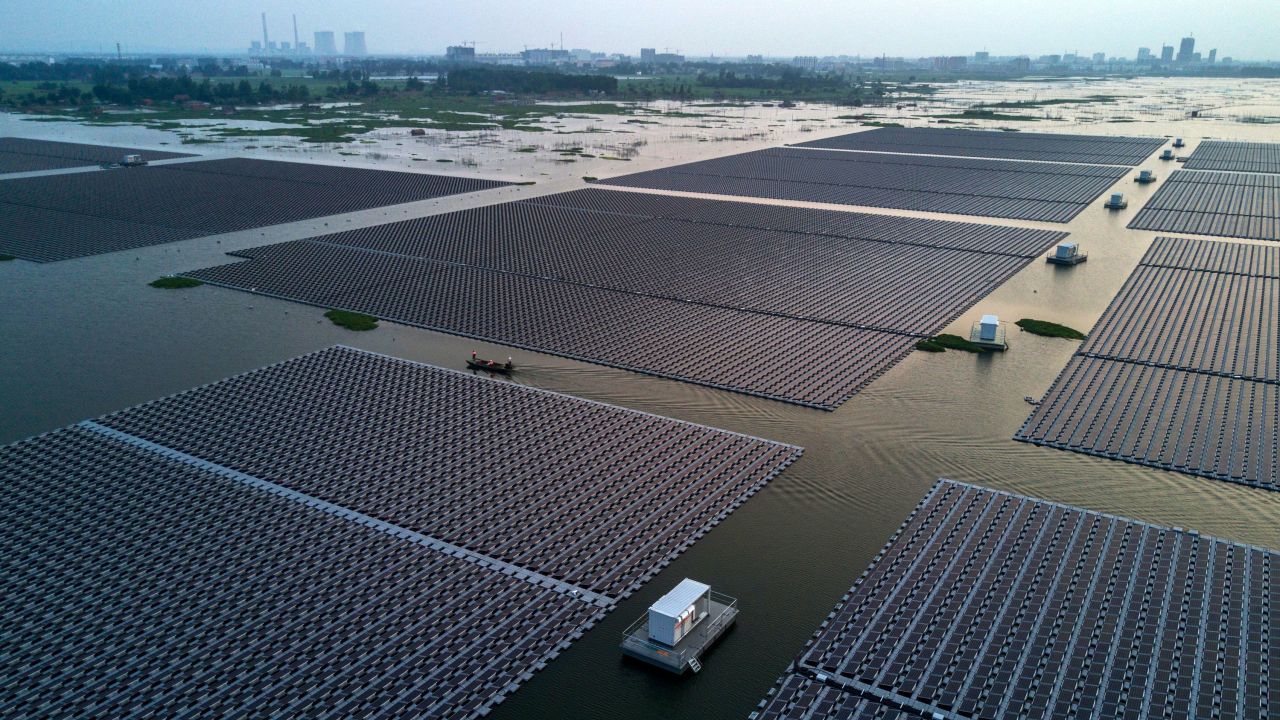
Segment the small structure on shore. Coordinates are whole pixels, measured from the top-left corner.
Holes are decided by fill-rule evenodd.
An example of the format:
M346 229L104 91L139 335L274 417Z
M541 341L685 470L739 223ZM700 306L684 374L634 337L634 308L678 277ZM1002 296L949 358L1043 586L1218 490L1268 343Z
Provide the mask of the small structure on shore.
M1055 249L1054 253L1046 257L1046 262L1052 264L1070 266L1074 266L1087 260L1087 254L1079 251L1078 243L1072 242L1065 242L1059 244Z
M1137 183L1144 184L1154 182L1157 178L1151 170L1144 169L1139 171L1139 174L1134 179Z
M998 316L993 314L984 314L979 321L975 322L971 328L970 341L976 345L988 350L1003 351L1008 349L1005 327L1000 323Z
M1109 199L1104 204L1105 208L1114 210L1126 208L1128 204L1124 197L1123 193L1112 193Z
M683 674L688 668L698 673L702 668L700 657L734 622L738 613L735 598L713 592L709 586L686 577L670 591L651 605L647 613L625 630L621 649L630 656L677 674Z

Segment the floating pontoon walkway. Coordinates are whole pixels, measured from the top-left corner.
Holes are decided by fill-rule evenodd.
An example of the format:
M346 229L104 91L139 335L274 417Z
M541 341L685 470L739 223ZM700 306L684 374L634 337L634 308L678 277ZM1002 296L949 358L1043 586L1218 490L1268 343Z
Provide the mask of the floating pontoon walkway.
M1235 243L1169 238L1158 238L1042 401L1014 438L1018 440L1222 480L1280 490L1280 248Z
M1136 166L1166 143L1162 138L1104 136L928 128L878 128L873 130L854 133L797 144L796 147L954 156L1109 165Z
M342 308L408 324L825 409L833 409L911 351L918 338L934 334L1064 236L1061 232L736 203L592 189L456 212L236 252L249 260L185 273L203 281L322 306Z
M503 182L426 174L240 158L230 158L104 171L16 179L0 182L0 252L39 262L49 262L159 244L503 186Z
M350 349L337 347L0 448L0 508L4 513L5 656L0 659L0 717L61 717L474 717L484 714L797 457L799 448Z
M1276 599L1279 555L1273 551L945 480L931 491L834 610L753 717L763 720L893 719L967 720L974 718L1265 718L1275 716L1280 648L1269 614Z
M0 137L0 175L11 173L96 166L101 164L119 162L125 155L136 154L149 161L196 157L186 153L73 143L10 137Z

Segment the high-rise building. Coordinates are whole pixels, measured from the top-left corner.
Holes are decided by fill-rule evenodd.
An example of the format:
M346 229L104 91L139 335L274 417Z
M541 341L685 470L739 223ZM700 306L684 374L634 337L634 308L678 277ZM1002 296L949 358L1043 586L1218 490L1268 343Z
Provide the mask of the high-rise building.
M640 53L640 63L651 64L655 62L656 52L656 48L641 48Z
M456 62L460 63L467 62L474 62L476 58L475 48L472 46L464 46L450 46L446 48L446 59L451 62Z
M1137 55L1137 60L1140 62L1147 62L1152 60L1153 58L1150 48L1144 47L1139 47Z
M1194 37L1185 37L1181 39L1179 50L1176 57L1176 62L1181 63L1188 63L1193 61L1194 57L1194 49L1195 41Z
M363 56L367 54L367 50L365 42L365 33L361 31L344 33L344 49L343 54L349 56Z
M1094 65L1100 65L1105 64L1106 60L1106 54L1103 52L1095 52L1092 56L1092 61Z
M974 53L974 63L985 63L989 62L990 56L989 51L978 51Z
M1216 61L1217 53L1217 49L1215 48L1209 51L1207 62L1210 64L1214 64Z
M1165 63L1172 62L1174 57L1174 48L1169 45L1163 45L1161 52L1161 61Z
M314 50L316 55L329 56L336 55L337 51L334 32L330 31L318 31L314 33Z

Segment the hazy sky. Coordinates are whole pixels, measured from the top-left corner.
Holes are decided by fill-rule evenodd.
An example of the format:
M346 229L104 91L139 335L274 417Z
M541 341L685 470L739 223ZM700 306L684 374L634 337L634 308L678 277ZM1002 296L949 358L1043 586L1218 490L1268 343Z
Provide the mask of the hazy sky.
M814 55L843 54L916 56L939 54L968 54L983 48L995 55L1102 51L1110 55L1133 56L1140 45L1158 49L1189 32L1197 37L1197 48L1241 59L1280 58L1274 44L1280 36L1280 0L969 0L809 0L803 3L762 0L455 0L451 2L398 0L0 0L0 51L109 51L119 41L127 52L240 50L261 36L260 12L267 11L271 39L292 41L291 13L297 13L300 37L309 42L314 30L342 31L365 30L370 53L441 53L446 45L476 40L479 52L500 52L558 44L562 32L566 47L636 54L642 45L694 55Z

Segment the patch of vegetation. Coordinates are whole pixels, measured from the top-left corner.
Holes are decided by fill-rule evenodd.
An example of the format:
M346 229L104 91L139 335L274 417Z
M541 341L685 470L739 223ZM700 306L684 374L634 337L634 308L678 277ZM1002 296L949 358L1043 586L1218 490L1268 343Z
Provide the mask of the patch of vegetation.
M950 334L941 334L932 338L922 340L917 343L916 348L928 352L942 352L948 349L964 351L974 353L985 353L986 349L959 336Z
M0 262L16 260L16 256L0 254Z
M378 322L375 317L367 315L334 309L326 312L325 317L331 320L334 324L352 331L368 331L378 328Z
M1013 121L1039 121L1041 118L1019 115L998 113L992 110L976 109L968 109L958 114L941 115L936 117L947 119L965 119Z
M530 146L516 148L515 152L522 153L536 153L538 148Z
M1072 328L1052 322L1032 319L1020 319L1015 324L1022 329L1033 334L1049 337L1055 337L1076 340L1084 340L1087 336Z
M877 127L904 127L903 123L878 121L864 121L860 123L862 126Z
M1040 100L1006 101L985 104L981 107L990 108L1029 108L1059 105L1099 103L1114 103L1121 96L1109 95L1092 95L1080 98L1059 98Z
M942 344L930 339L922 339L916 343L915 348L922 351L936 353L945 352L946 348Z
M176 276L166 276L157 279L149 283L150 287L164 289L178 289L189 288L199 286L204 284L202 281L192 278Z

